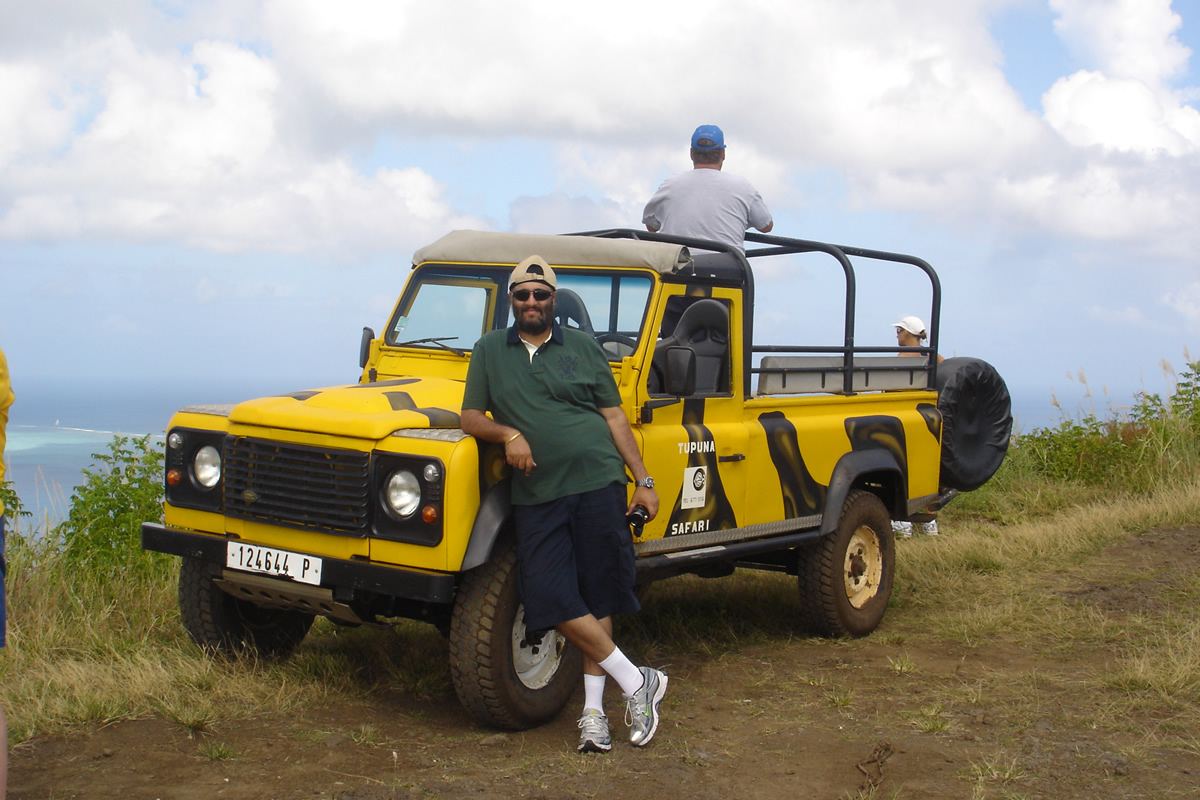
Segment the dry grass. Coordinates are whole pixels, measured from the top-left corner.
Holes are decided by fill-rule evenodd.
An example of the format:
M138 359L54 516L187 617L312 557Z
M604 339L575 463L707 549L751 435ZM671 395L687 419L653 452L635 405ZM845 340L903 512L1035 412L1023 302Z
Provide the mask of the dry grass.
M451 698L444 641L432 627L408 622L391 631L341 629L321 621L293 659L282 663L212 660L192 645L178 619L172 572L94 576L63 569L52 555L20 541L10 549L10 642L0 662L0 700L9 711L10 739L18 743L38 734L66 732L91 723L157 715L175 722L192 735L209 734L238 718L312 705L334 696L359 697L396 685L417 696ZM1100 725L1119 725L1123 708L1154 706L1183 721L1177 731L1157 730L1145 735L1184 748L1200 746L1186 731L1200 729L1200 623L1184 615L1200 597L1179 597L1180 616L1118 624L1085 606L1053 601L1059 574L1136 530L1185 524L1200 518L1200 488L1188 486L1118 503L1098 503L1012 525L966 520L944 525L948 535L902 542L894 601L884 630L872 639L897 646L931 640L1069 652L1084 647L1110 650L1110 669L1098 672L1085 691L1106 693L1109 710L1095 720ZM644 655L679 653L715 658L758 643L783 647L798 636L796 582L783 574L742 573L717 582L685 577L654 586L643 613L621 623L626 650ZM1012 714L1036 714L1040 686L1055 677L1030 674L1020 687L988 682L948 685L925 701L928 712L913 720L919 728L941 729L945 710L981 701L1011 703ZM889 668L898 675L921 677L912 660L900 655ZM854 700L833 687L826 701L840 706ZM829 642L828 647L854 649L857 643Z
M1197 753L1200 724L1200 592L1200 580L1176 575L1164 609L1151 614L1109 614L1088 603L1064 602L1062 576L1109 546L1144 530L1192 525L1200 518L1200 486L1176 486L1146 498L1091 505L1029 523L1005 526L974 523L959 528L943 524L951 535L903 543L897 581L899 595L889 617L889 626L900 628L910 642L922 637L956 643L970 651L1028 653L1050 657L1049 663L1079 661L1096 665L1088 677L1067 679L1051 669L1015 676L1011 673L964 687L945 686L939 702L962 702L963 694L1003 710L1016 729L1046 713L1047 705L1066 695L1078 699L1071 712L1093 727L1138 737L1144 750L1162 747ZM981 772L994 774L995 763ZM1130 583L1140 576L1126 575Z
M175 721L190 733L209 731L222 722L267 710L282 710L322 699L338 684L306 675L305 657L288 664L261 663L249 658L230 663L205 658L189 641L179 622L173 574L93 575L73 569L36 542L26 542L17 537L9 542L8 643L0 659L0 701L8 711L10 740L16 744L38 734L65 732L86 724L158 715Z

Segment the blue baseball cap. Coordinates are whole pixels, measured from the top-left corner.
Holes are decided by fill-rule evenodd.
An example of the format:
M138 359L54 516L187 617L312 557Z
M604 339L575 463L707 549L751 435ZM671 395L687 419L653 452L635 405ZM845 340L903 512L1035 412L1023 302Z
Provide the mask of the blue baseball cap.
M714 125L702 125L695 130L692 136L691 143L691 147L695 149L706 150L717 150L725 148L723 133L719 127Z

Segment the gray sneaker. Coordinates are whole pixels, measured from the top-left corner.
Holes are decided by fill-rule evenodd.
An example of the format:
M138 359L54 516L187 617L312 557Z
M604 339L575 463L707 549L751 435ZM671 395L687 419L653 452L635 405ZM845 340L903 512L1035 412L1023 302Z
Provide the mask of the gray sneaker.
M578 721L578 726L581 731L578 751L582 753L591 752L607 752L611 750L612 746L607 717L598 711L588 709Z
M635 746L644 746L650 742L657 729L659 721L659 705L665 693L669 678L664 672L648 667L639 667L643 677L643 684L635 693L627 698L626 722L630 727L630 741Z

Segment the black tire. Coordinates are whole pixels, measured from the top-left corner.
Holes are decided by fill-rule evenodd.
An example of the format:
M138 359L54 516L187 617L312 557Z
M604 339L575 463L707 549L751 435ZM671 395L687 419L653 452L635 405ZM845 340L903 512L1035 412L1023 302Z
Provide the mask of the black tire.
M192 557L183 557L179 580L179 605L184 626L194 641L208 652L226 657L233 657L248 650L269 658L282 658L291 653L307 634L314 620L313 615L293 610L264 608L234 597L218 588L212 579L220 576L220 566Z
M940 487L969 491L980 487L998 471L1008 449L1012 427L1011 398L1005 383L994 367L982 360L971 358L949 358L937 367L938 409L942 417L942 437Z
M819 634L832 637L859 637L871 633L882 620L889 601L893 583L895 544L888 512L878 497L866 491L854 491L845 499L836 531L801 553L798 580L802 609L809 626Z
M463 706L481 723L508 730L527 730L557 717L582 679L582 654L556 631L547 631L536 647L527 640L523 610L519 597L515 547L509 543L498 546L489 562L464 574L458 589L451 622L449 653L453 685Z

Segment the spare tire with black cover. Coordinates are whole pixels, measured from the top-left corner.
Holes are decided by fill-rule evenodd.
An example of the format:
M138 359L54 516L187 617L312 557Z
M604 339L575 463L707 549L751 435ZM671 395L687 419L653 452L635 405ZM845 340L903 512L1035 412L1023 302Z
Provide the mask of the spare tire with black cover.
M1012 425L1011 400L1006 384L994 367L981 359L959 357L947 359L937 366L938 409L941 414L943 431L941 454L940 483L941 487L967 491L980 487L995 474L1003 460L1009 445Z

